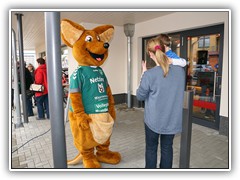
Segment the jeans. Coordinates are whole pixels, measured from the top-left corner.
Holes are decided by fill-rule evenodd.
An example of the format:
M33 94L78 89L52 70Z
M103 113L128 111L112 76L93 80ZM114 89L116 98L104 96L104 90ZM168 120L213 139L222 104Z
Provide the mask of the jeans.
M171 134L159 134L154 132L150 129L149 129L147 125L145 123L145 130L146 142L145 161L146 161L145 168L156 168L157 162L157 155L158 145L159 135L160 137L160 143L161 155L159 168L172 168L173 154L173 150L172 146L173 144L173 140L175 135Z
M40 96L36 97L37 106L38 116L40 118L45 118L45 111L46 109L46 114L48 119L50 118L49 111L49 105L48 98L48 94L47 94Z
M32 105L32 101L31 97L27 97L26 102L27 109L28 115L29 116L33 116L34 115Z

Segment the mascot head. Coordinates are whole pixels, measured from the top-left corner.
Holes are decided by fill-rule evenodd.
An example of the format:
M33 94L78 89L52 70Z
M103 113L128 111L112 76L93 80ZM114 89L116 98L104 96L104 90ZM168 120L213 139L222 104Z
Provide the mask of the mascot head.
M108 56L108 52L109 44L113 36L114 31L114 27L111 25L107 25L99 26L91 30L87 30L82 26L69 20L65 19L64 18L61 22L61 36L64 43L68 46L72 48L72 53L74 58L75 58L79 65L84 66L100 66L104 63Z

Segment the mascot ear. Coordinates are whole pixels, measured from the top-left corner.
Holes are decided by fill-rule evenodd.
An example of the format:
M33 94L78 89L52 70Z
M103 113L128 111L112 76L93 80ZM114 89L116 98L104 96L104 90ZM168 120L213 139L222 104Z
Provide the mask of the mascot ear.
M113 37L114 31L114 27L111 25L102 25L104 26L99 26L93 29L99 36L101 41L106 42L110 42Z
M73 45L80 37L84 31L86 29L80 25L69 20L65 19L64 18L61 22L61 35L63 42L67 45L71 47L73 47Z

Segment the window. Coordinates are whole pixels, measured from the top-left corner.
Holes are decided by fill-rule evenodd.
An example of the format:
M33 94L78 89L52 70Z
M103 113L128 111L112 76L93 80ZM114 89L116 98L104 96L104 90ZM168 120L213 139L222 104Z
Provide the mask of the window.
M210 45L210 38L208 35L207 37L205 36L201 37L200 36L198 43L198 48L208 48Z
M40 53L39 52L39 56L42 58L44 58L46 56L46 52L45 51Z

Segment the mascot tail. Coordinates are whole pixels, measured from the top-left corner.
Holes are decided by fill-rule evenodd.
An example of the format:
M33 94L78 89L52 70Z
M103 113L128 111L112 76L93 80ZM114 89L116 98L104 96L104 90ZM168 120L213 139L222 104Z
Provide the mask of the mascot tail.
M80 163L80 162L82 159L82 155L80 152L74 159L70 160L67 161L67 164L70 165L75 165L79 163Z

